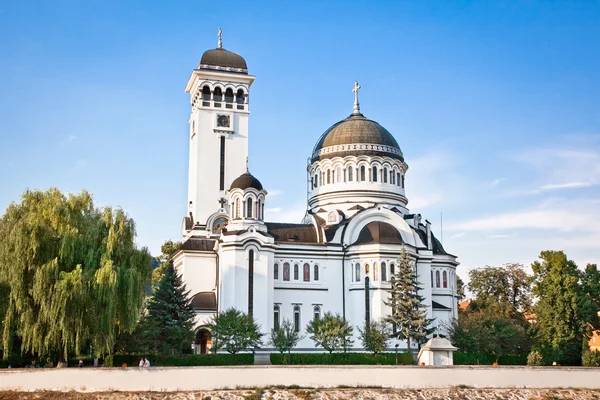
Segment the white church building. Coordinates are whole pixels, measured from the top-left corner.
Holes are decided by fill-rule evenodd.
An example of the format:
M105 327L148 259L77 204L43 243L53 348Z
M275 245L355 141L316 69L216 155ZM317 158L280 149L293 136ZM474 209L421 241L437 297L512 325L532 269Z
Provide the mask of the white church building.
M369 119L361 113L358 101L358 86L355 82L353 112L327 129L316 141L306 173L309 182L307 210L303 220L286 223L272 223L264 220L265 205L268 201L268 192L257 178L249 173L247 163L250 128L250 89L256 77L249 74L245 58L222 48L220 31L218 47L204 53L197 68L193 71L185 89L190 95L188 213L182 224L183 245L173 258L175 264L193 298L197 325L195 353L210 352L211 335L206 325L212 315L232 307L252 315L260 325L266 342L271 329L287 318L304 334L308 321L326 312L339 313L355 328L353 351L362 350L356 327L362 327L367 315L374 321L391 313L384 302L389 296L391 276L403 248L415 264L428 314L437 326L457 317L456 276L457 259L447 252L433 234L430 222L409 211L405 182L408 167L397 141L392 134L377 122ZM297 346L296 351L320 351L307 335ZM393 341L392 350L396 344L405 349L406 342ZM266 344L260 351L273 351Z

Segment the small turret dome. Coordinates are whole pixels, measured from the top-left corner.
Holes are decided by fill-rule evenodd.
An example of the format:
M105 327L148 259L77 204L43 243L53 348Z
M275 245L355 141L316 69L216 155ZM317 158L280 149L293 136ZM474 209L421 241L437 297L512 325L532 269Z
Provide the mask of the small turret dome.
M217 49L208 50L203 54L199 65L199 69L209 69L240 73L244 74L248 74L247 64L244 58L239 54L220 48L215 48Z
M264 189L260 181L248 172L245 172L233 181L231 185L230 190L236 189L240 189L244 190L249 188L253 188L260 191Z

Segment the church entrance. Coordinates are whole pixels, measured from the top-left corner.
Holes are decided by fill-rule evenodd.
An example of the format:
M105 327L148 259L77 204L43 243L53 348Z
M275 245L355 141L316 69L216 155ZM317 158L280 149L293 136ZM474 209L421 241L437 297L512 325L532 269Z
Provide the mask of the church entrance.
M196 334L195 347L195 353L204 355L209 353L210 349L211 343L211 334L209 330L204 328L200 328Z

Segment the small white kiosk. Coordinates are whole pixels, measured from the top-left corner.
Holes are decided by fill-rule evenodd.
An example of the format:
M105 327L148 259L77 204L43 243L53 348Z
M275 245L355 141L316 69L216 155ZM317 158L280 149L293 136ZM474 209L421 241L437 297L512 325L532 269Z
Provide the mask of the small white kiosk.
M436 337L429 340L420 350L418 356L418 364L428 366L432 365L437 366L442 366L453 365L453 352L459 349L451 345L450 341L444 338Z

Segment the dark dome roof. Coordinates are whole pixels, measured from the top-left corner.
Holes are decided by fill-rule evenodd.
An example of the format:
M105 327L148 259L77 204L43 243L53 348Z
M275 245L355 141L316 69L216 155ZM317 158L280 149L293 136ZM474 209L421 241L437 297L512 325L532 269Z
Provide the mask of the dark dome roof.
M359 155L381 155L403 160L403 155L397 142L390 132L376 122L366 118L361 114L356 113L351 115L347 118L335 124L323 133L313 150L312 158L312 162L322 159L332 158L336 156Z
M201 69L210 69L248 74L247 65L245 59L237 53L231 52L222 48L216 48L218 49L207 50L202 56L199 67Z
M215 311L217 310L216 298L215 293L211 292L200 292L193 296L191 302L194 310Z
M245 190L243 189L253 188L259 190L259 191L264 189L260 181L248 172L241 175L233 181L231 185L230 190L236 189L240 189Z
M368 244L372 243L395 244L402 244L403 241L399 231L390 224L383 222L376 221L368 224L362 229L355 244Z

